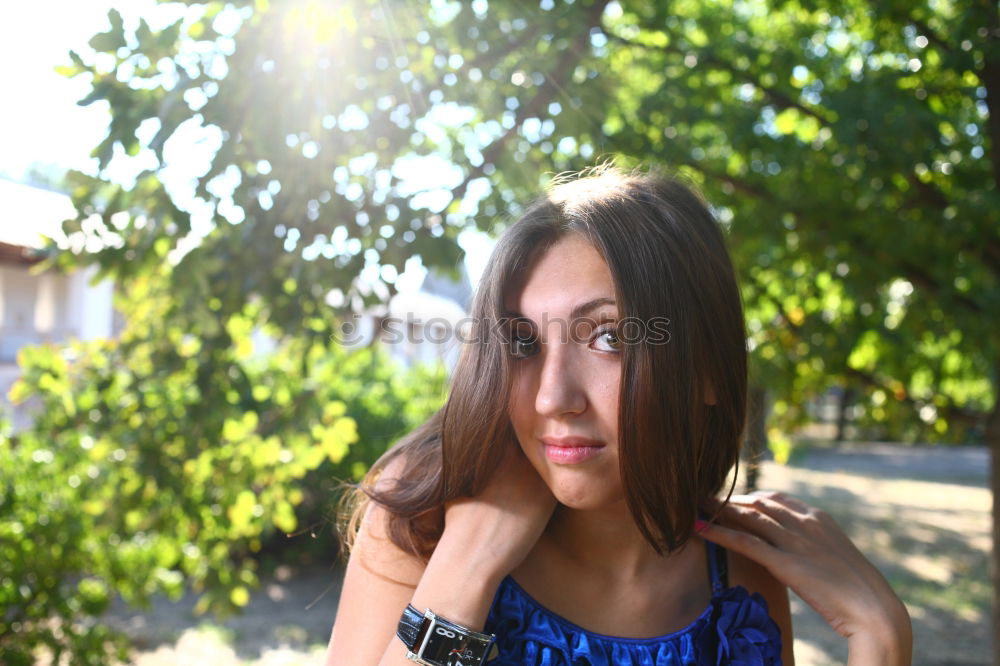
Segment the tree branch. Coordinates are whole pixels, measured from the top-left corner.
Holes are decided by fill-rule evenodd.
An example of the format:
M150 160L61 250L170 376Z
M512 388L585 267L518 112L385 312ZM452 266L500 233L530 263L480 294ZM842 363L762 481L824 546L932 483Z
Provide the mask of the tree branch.
M808 116L815 118L823 125L829 125L831 121L816 109L805 105L793 99L775 87L764 85L759 79L750 72L742 70L704 50L698 52L700 61L731 74L735 77L760 89L778 109L783 110L789 108L793 108ZM608 34L608 38L623 45L680 56L685 56L688 52L672 45L660 46L655 46L635 41L613 34Z
M979 70L978 75L986 90L986 103L989 113L986 123L987 127L987 132L990 138L990 154L993 170L995 188L1000 190L1000 58L997 54L998 48L983 48L982 65ZM995 10L989 12L991 18L987 40L1000 41L1000 18Z
M905 404L915 411L926 405L931 405L938 409L931 401L918 401L914 399L906 392L902 398L898 397L894 389L878 381L875 375L852 367L847 367L846 371L848 375L857 379L864 385L880 389L894 396L895 400ZM986 414L961 408L949 402L938 411L944 411L943 415L947 420L960 422L967 426L980 425L984 420Z
M929 42L933 43L944 51L949 52L954 51L954 47L938 34L924 21L920 19L912 18L909 20L913 25L923 36L927 38Z
M485 166L495 161L499 156L510 138L516 134L518 129L525 119L535 116L553 100L555 92L561 90L559 82L566 79L572 69L580 60L581 55L588 42L591 29L600 26L603 13L610 0L601 0L594 4L588 13L588 19L577 34L572 46L562 53L555 66L547 75L538 93L525 104L518 107L512 127L497 138L482 153L483 159L480 165L470 168L463 182L451 191L455 200L463 199L472 180L485 176Z
M523 31L518 38L509 40L501 46L493 47L466 63L471 68L482 68L489 64L495 64L511 53L520 50L525 47L532 44L542 27L542 23L536 23L528 30Z
M924 267L883 250L875 249L873 253L876 260L886 266L895 267L906 279L930 293L940 296L944 288L941 282L934 278ZM699 164L684 160L683 164L699 171L708 178L727 183L742 192L749 194L802 218L816 222L816 218L808 216L794 206L776 198L772 192L739 180L725 173L715 172ZM977 315L983 314L984 309L980 304L966 296L949 290L948 297ZM857 249L870 247L868 240L858 233L848 233L844 239ZM977 248L979 254L989 251L994 251L991 244L987 242L987 249ZM822 224L817 224L815 228L821 231L829 230ZM987 265L991 264L987 257Z
M752 274L746 274L743 279L748 282L756 289L758 296L766 300L776 309L784 327L798 340L803 340L802 326L795 323L778 300L771 296L757 278ZM896 390L881 380L873 373L854 368L844 364L844 374L859 381L866 386L881 389L892 395L897 396ZM984 414L961 408L949 402L947 406L943 407L945 418L961 422L967 425L976 425L982 422ZM917 401L906 392L902 398L896 397L897 401L905 404L915 411L930 403L926 401Z

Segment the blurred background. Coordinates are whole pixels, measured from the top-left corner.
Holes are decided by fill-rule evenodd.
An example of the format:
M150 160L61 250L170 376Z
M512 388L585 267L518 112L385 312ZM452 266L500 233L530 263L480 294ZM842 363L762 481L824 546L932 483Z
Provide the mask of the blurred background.
M0 117L0 664L306 664L320 661L336 608L342 554L333 528L343 483L359 480L378 455L443 404L466 310L495 238L556 174L614 158L621 166L664 165L700 187L726 229L742 285L753 365L744 486L786 489L832 512L893 583L915 620L916 664L1000 664L995 649L991 471L1000 441L1000 12L990 0L472 0L247 0L198 2L37 0L0 7L0 45L6 89ZM795 598L797 662L815 665L843 662L843 642Z

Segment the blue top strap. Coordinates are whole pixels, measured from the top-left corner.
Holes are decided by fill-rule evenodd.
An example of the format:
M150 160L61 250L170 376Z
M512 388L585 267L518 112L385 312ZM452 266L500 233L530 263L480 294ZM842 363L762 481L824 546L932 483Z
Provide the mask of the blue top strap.
M712 542L705 540L709 572L713 595L718 595L725 589L729 587L728 578L728 574L727 551L723 548Z

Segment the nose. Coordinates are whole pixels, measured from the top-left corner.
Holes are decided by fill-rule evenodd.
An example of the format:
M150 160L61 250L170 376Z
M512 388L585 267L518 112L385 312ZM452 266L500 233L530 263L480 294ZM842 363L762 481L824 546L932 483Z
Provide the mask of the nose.
M537 392L535 398L535 410L540 415L554 418L581 413L586 409L587 403L586 393L577 372L579 364L573 362L571 343L561 342L557 336L554 340L550 335L550 342L543 346Z

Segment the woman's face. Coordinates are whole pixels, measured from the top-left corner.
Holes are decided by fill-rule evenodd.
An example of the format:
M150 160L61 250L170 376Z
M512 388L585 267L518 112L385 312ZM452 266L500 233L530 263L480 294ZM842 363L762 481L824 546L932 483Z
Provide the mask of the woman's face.
M603 259L587 240L571 233L558 241L536 262L520 292L509 294L506 305L511 316L524 319L513 331L514 376L509 411L514 430L525 454L561 504L578 509L596 509L624 500L618 463L618 400L621 370L621 346L613 331L618 314L610 271Z

